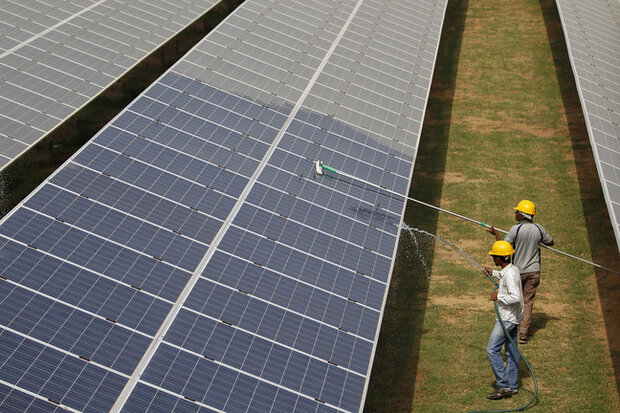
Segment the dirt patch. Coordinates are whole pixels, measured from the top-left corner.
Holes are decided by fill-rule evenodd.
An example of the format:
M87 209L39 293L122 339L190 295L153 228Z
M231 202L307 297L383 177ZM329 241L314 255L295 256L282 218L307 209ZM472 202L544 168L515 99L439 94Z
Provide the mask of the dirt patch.
M482 246L491 245L491 243L494 239L489 233L488 238L484 238L485 233L481 231L481 235L480 239L462 239L457 242L460 247L465 251L472 251L477 249Z
M447 172L443 174L443 181L446 183L462 183L466 182L471 183L482 183L486 181L479 179L472 179L466 175L460 172Z
M535 305L534 312L543 312L549 316L558 317L565 317L567 308L565 304L558 302L552 299L547 302L541 302L541 300L536 300Z
M472 297L464 296L432 296L431 299L432 304L450 307L463 308L483 310L489 310L489 302L481 299L479 296Z
M464 265L469 263L468 259L462 255L456 252L449 247L442 245L435 249L435 258L442 261L460 265Z
M540 138L553 138L567 132L561 129L546 128L536 125L528 124L524 122L517 123L517 122L506 120L498 120L490 119L487 117L469 116L463 119L470 126L481 132L505 132L509 133L512 132L522 134L531 135Z

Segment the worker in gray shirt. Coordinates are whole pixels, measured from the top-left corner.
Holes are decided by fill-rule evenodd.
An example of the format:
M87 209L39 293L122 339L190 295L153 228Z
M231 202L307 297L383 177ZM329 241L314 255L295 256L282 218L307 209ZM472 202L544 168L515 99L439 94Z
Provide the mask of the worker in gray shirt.
M519 344L526 344L530 337L530 327L532 311L537 288L540 282L540 243L550 246L554 246L554 240L541 225L534 223L533 219L536 214L536 208L534 203L528 200L522 200L514 209L517 223L508 232L504 240L512 244L515 250L513 257L513 264L520 270L524 303L524 316L519 329ZM497 230L492 226L487 231L494 235L498 241L502 238Z

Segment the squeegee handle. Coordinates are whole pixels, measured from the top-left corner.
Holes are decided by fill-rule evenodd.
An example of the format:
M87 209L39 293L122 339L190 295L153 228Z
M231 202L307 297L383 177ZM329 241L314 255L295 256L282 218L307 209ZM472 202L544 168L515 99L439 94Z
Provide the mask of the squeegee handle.
M577 260L582 262L613 273L620 274L618 271L602 266L598 264L579 257L540 243L540 246L549 250L557 253ZM481 222L475 220L465 216L444 209L424 202L413 198L407 197L408 200L415 202L460 218L477 224L483 226L487 228L491 228L491 225ZM507 231L495 227L496 230L507 235Z
M321 163L322 168L334 173L347 177L350 179L364 182L369 185L374 186L384 191L417 203L442 212L452 215L487 228L491 228L491 225L487 224L442 208L419 200L411 197L406 196L378 185L363 181L354 176L327 166ZM540 243L541 246L549 250L580 261L587 264L594 266L613 273L620 274L620 272L600 265L557 249L551 247L544 244ZM501 233L507 234L507 231L498 228L494 228Z
M608 271L618 274L620 274L620 272L611 269L579 257L565 252L561 250L556 249L541 242L539 245L546 249L568 257L578 260L582 262L602 269ZM489 228L492 226L481 222L478 222L470 218L461 216L452 212L443 210L444 212L461 217L462 218L486 227ZM507 231L498 228L494 228L502 233L507 234ZM410 198L408 199L415 201L414 199ZM438 209L438 207L434 207Z
M427 203L416 199L415 198L407 197L408 200L418 203L423 205L440 211L460 218L477 224L483 226L487 228L491 228L491 225L481 222L475 220L470 218L453 212ZM507 233L506 231L495 228L499 231L503 233Z
M342 172L339 172L332 168L323 164L321 164L321 167L324 169L334 173L338 173L342 174Z

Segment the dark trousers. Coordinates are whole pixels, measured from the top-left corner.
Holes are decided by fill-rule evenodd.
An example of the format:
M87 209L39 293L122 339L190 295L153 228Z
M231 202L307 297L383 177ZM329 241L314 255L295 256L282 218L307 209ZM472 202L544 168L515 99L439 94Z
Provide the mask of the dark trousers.
M536 290L540 282L540 272L530 272L521 274L522 287L524 303L524 314L522 322L520 324L520 334L524 334L529 336L531 319Z

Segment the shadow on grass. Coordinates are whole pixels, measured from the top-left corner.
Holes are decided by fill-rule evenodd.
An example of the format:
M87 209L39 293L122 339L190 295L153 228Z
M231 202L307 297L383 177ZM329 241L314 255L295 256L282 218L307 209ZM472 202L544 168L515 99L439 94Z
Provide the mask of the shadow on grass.
M593 261L608 268L620 269L620 257L610 221L587 132L586 126L567 50L560 17L554 0L540 0L540 6L544 17L547 34L553 55L556 74L561 90L565 113L568 120L582 203ZM620 393L620 276L596 268L596 277L616 379L616 385Z
M422 262L419 256L413 258L409 251L412 246L405 242L406 237L403 233L401 239L390 286L364 412L409 412L414 398L420 342L424 329L424 322L429 284L428 276L432 259L432 250L426 257L429 262ZM451 119L455 82L467 9L468 0L449 0L447 7L423 129L420 140L412 185L414 198L438 205L441 195ZM437 211L410 202L405 213L405 223L435 234L437 225Z
M543 312L537 311L535 310L532 315L532 319L530 327L530 334L532 337L539 331L544 329L549 321L561 320L557 317L550 316Z

